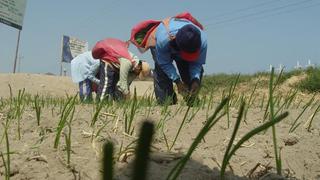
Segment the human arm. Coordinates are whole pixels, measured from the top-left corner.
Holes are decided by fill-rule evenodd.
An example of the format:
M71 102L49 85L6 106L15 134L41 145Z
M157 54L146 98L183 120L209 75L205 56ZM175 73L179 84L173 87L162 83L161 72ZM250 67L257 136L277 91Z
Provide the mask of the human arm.
M193 94L197 94L200 88L200 80L202 76L203 70L203 63L204 65L206 61L207 47L206 41L202 44L200 55L198 59L198 60L189 64L189 70L191 82L191 86L190 93Z
M163 43L157 43L156 50L155 48L156 58L156 62L160 67L162 70L168 77L170 79L174 82L179 79L180 79L180 77L177 72L175 67L173 64L173 59L172 61L171 55L170 48L168 43L163 45Z
M132 69L132 64L130 60L123 58L119 58L120 66L119 76L119 80L117 84L118 89L124 94L129 94L129 83L128 81L129 73Z
M100 62L97 60L94 61L98 61L94 63L89 67L89 71L88 76L87 78L96 84L99 84L100 82L100 81L97 77L96 79L96 74L97 74L99 70Z

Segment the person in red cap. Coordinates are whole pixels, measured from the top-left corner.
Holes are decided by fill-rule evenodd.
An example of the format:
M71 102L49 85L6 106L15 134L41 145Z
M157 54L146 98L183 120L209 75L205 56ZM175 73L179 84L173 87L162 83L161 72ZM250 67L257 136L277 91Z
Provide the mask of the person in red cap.
M92 56L96 59L100 59L100 68L99 72L100 76L100 83L98 89L98 98L101 100L105 99L112 100L120 100L129 97L130 93L129 87L131 83L137 76L142 79L149 75L150 71L149 64L141 60L136 56L128 50L128 44L125 42L117 39L111 38L107 38L96 43L96 44L92 50Z
M197 96L201 83L203 72L203 66L206 60L207 44L206 36L203 30L190 21L185 19L171 18L167 24L161 23L159 25L156 29L155 36L156 43L154 47L150 47L151 52L155 63L155 67L153 76L154 78L154 85L155 93L158 103L162 104L169 101L172 104L176 104L177 98L173 88L173 82L177 85L178 93L182 95L187 102L188 105L192 105ZM176 65L176 68L173 63L174 61ZM179 75L177 72L178 69Z

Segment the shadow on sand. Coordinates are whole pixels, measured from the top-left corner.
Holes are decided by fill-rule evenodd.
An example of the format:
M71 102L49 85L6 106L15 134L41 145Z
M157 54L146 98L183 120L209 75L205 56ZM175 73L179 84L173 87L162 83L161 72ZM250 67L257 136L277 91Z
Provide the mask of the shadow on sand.
M220 180L220 170L216 168L210 169L209 167L198 162L196 160L190 159L186 165L177 179L180 180ZM178 160L167 162L156 162L150 159L149 164L147 179L154 180L165 180L173 167L175 166ZM133 168L133 164L131 160L130 163L120 163L117 167L115 179L122 180L127 180L131 179L131 172ZM249 180L248 178L235 175L227 171L225 175L226 180Z

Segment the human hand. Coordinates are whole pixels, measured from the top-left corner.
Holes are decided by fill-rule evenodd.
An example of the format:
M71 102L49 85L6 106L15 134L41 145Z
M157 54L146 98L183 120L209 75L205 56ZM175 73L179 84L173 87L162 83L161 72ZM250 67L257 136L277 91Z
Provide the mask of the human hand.
M178 91L178 93L182 95L183 96L187 96L189 93L188 87L181 81L180 81L176 83Z
M200 88L200 81L197 79L196 79L192 80L192 81L190 93L191 95L195 95L199 92Z

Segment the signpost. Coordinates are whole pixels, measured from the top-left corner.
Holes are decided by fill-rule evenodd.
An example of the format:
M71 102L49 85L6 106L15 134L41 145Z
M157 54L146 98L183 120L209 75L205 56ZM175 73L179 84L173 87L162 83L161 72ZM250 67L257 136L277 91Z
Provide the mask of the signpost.
M13 73L17 72L16 71L16 67L17 61L19 50L20 39L21 29L20 31L19 29L17 42L16 49L14 62Z
M24 13L25 13L26 1L27 0L0 0L0 22L12 27L13 27L19 30L18 34L18 38L17 42L16 51L14 62L13 73L15 73L16 69L16 65L18 56L20 39L20 34L22 29Z
M66 36L64 35L62 39L61 58L60 76L61 74L62 76L63 62L68 63L70 63L73 58L82 53L88 51L88 42L81 40L78 39L74 37Z

